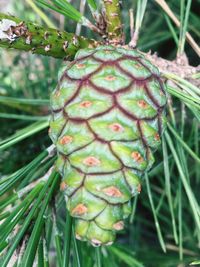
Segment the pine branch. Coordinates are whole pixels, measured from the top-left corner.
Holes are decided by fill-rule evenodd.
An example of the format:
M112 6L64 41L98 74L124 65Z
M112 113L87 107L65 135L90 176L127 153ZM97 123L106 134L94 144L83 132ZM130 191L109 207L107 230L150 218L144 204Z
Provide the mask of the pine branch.
M109 43L116 44L124 44L124 38L122 30L121 13L120 9L120 5L119 0L103 0L105 8L106 30L108 37Z
M189 64L185 55L182 56L177 59L172 61L159 57L156 53L154 54L147 53L143 53L147 59L149 59L154 65L158 67L161 73L165 76L166 73L172 73L177 76L183 78L187 80L198 87L200 84L200 83L199 79L194 79L193 76L198 73L200 72L200 65L195 67L190 65Z
M54 57L56 58L73 57L80 48L94 47L97 42L85 38L80 36L76 36L75 34L62 31L62 32L55 29L47 28L42 27L29 22L25 22L18 18L13 16L0 13L0 47L6 48L8 49L12 48L20 50L29 51L36 54L40 54Z
M28 23L22 21L18 18L8 15L0 13L0 47L11 49L13 48L19 50L30 51L33 53L60 58L66 57L71 58L75 55L78 50L82 48L92 47L96 47L99 43L94 40L84 38L84 37L62 31L59 31L55 29L44 28L28 22ZM196 68L182 62L171 61L161 58L156 55L152 55L144 53L145 56L163 72L170 72L187 79L198 86L200 81L191 80L191 76L199 72L199 67ZM114 10L113 5L120 12L119 6L116 2L118 1L105 0L106 13L107 23L107 31L109 35L109 39L110 43L122 43L123 37L122 38L121 26L117 27L116 25L121 25L120 17L116 18L112 16Z

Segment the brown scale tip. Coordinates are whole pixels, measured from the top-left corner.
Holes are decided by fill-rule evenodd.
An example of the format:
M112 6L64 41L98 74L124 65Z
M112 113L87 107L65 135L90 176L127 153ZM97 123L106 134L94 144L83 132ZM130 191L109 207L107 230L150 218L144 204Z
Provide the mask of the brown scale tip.
M122 194L119 190L119 189L114 186L110 186L110 187L105 188L102 190L106 195L116 197L121 197L122 195Z
M113 229L119 231L123 229L124 227L124 222L123 221L119 221L113 225Z
M82 69L86 67L86 65L82 63L78 63L80 64L76 64L77 69Z
M161 95L159 96L164 96L165 95L163 91L160 90L159 94Z
M81 203L82 204L78 204L72 211L72 215L82 215L86 213L88 209L85 205Z
M65 191L67 187L67 185L65 181L62 181L60 185L60 189L61 191Z
M135 151L134 150L131 154L131 157L136 161L139 163L142 163L144 160L142 156L141 156L139 152Z
M109 75L105 77L105 80L109 81L113 81L116 80L116 77L112 75Z
M155 140L158 141L160 140L160 137L158 133L156 133L154 137Z
M66 145L72 142L73 138L71 136L65 135L67 136L63 136L60 140L60 144L62 145Z
M142 69L143 67L141 64L137 63L135 63L134 66L138 69Z
M92 102L87 100L85 101L84 101L80 103L80 107L87 108L91 106L92 104Z
M139 107L144 109L148 107L148 105L146 101L144 100L140 100L136 102L138 103L137 104Z
M92 156L85 158L83 161L84 164L88 166L97 166L101 164L100 160Z
M112 131L117 132L123 132L124 128L118 123L114 123L110 125L109 126L109 127Z
M140 193L142 189L141 184L139 184L137 188L138 193Z

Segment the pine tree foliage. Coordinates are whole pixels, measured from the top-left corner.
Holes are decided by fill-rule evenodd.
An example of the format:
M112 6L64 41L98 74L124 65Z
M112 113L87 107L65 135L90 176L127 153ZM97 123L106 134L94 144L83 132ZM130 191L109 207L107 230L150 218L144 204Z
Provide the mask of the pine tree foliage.
M5 11L1 6L0 23L0 104L0 266L21 266L25 267L36 266L75 266L79 267L128 266L167 267L182 266L198 266L200 258L199 248L200 244L200 199L199 195L200 177L200 139L199 128L200 114L199 63L200 49L197 43L200 37L198 11L199 1L184 0L168 1L162 0L148 1L144 0L130 1L101 1L28 0L24 1L14 1ZM119 232L117 240L113 245L94 248L88 243L77 240L75 234L75 221L66 209L64 194L59 190L62 178L55 167L57 156L55 147L48 136L50 113L49 97L57 83L57 73L62 63L62 59L72 60L80 48L95 48L108 43L112 45L120 45L124 43L132 48L137 47L146 58L159 68L162 80L165 82L168 99L166 110L167 118L167 129L162 138L162 144L155 154L156 161L143 179L141 194L133 198L131 204L131 215L125 222L125 228ZM12 18L11 13L17 16Z

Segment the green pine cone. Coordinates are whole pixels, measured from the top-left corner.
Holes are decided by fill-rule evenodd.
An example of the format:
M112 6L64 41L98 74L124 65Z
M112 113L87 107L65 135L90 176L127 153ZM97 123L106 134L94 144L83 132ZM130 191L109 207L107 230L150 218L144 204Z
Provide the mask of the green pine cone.
M67 207L71 215L76 218L75 232L78 239L90 242L94 245L110 245L114 241L116 232L122 230L124 226L124 221L130 213L130 199L141 191L141 179L145 171L150 169L154 161L152 153L161 143L160 138L165 126L164 106L166 105L166 96L163 83L160 78L158 69L145 59L143 55L137 51L109 46L101 46L95 49L82 49L76 55L75 60L66 66L62 73L58 85L51 98L52 116L50 124L50 137L57 148L58 154L57 166L63 178L61 185L67 200Z

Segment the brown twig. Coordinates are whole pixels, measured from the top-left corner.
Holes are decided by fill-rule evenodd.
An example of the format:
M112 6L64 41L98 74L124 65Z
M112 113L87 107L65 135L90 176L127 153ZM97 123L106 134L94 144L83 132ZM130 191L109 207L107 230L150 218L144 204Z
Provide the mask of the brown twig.
M158 56L156 53L152 54L150 52L148 53L143 53L148 60L152 62L155 66L157 66L161 73L161 74L168 73L172 73L180 77L190 81L193 84L197 86L200 86L200 80L196 79L193 79L192 76L197 73L200 72L200 65L196 67L189 65L188 61L184 58L178 58L172 61L167 60Z

